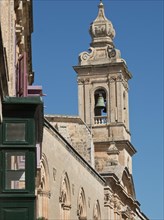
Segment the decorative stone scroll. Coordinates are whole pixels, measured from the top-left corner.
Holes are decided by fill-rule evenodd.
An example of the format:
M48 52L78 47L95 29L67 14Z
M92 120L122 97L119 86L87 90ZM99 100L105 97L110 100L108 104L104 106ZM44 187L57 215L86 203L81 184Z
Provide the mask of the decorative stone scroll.
M88 60L92 60L92 59L94 56L94 48L92 47L90 47L89 50L90 53L86 52L86 51L79 54L79 62L80 66L81 64L85 64Z

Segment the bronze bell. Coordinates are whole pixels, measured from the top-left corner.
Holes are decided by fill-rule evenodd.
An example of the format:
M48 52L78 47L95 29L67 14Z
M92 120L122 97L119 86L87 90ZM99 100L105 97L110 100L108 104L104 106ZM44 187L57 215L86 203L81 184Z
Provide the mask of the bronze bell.
M104 99L101 93L99 93L99 97L98 97L96 106L95 107L99 109L104 109L105 108L105 104Z

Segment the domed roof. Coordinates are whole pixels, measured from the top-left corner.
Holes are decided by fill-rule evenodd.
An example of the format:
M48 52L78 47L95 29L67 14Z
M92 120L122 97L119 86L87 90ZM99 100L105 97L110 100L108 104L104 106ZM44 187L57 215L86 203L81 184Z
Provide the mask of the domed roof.
M102 2L100 0L100 3L98 7L99 9L97 18L91 23L90 28L90 34L92 38L92 41L91 46L96 46L96 45L100 46L100 44L111 44L109 45L113 46L113 39L115 36L115 31L111 22L111 21L106 18L104 11L104 6Z

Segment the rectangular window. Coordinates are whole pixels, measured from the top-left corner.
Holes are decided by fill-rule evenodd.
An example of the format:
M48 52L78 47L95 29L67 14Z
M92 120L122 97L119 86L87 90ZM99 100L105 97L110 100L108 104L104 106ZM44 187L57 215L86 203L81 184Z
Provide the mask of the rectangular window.
M9 122L5 123L5 141L11 141L15 142L20 141L26 141L26 124L24 123L16 123Z
M25 152L13 152L9 151L5 153L5 162L6 166L5 179L5 188L8 189L20 189L18 190L25 189L26 187L26 180L25 182L26 176L25 168L26 162L26 157Z

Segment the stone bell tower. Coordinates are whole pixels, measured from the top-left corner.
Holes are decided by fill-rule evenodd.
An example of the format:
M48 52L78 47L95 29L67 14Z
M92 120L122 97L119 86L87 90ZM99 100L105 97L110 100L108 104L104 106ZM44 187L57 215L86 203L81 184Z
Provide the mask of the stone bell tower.
M80 116L92 130L95 155L95 168L101 173L107 172L111 167L119 165L128 169L129 173L132 173L132 155L136 152L130 141L129 120L128 95L128 81L132 76L128 69L125 61L121 57L120 51L115 48L113 41L115 35L115 31L111 22L105 16L103 3L100 1L97 18L90 24L90 33L92 40L90 45L89 52L82 52L79 56L79 64L73 68L77 72L78 84L79 114Z

